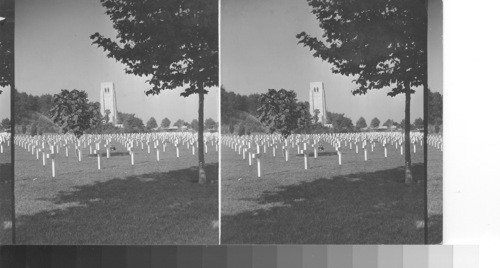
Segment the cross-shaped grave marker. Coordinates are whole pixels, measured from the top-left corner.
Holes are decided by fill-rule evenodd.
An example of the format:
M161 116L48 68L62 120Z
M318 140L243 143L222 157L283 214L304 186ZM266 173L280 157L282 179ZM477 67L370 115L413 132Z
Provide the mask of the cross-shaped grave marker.
M108 143L104 145L104 148L106 148L106 158L108 158L109 160L110 156L110 151L112 147L115 147L110 143Z
M282 147L284 148L283 149L285 157L285 161L287 161L288 163L289 157L289 148L291 148L287 145L286 145Z
M304 169L308 169L308 154L306 150L301 150L301 154L303 154L304 158Z
M318 156L318 150L320 146L318 143L314 143L313 146L314 154L314 158L317 158Z
M76 152L78 157L78 161L81 162L82 160L82 146L79 144L78 143L75 147L75 152Z
M101 170L101 158L102 150L95 149L97 150L94 151L97 157L97 169L100 170Z
M67 144L68 143L64 144L65 152L65 156L68 157L69 155L69 151L68 153L69 147L68 149L69 145Z
M51 154L52 153L50 149L46 148L42 149L42 162L44 167L46 164L46 159L48 158L49 154Z
M52 176L54 179L56 174L55 167L55 163L56 153L49 153L47 157L51 159L51 162Z
M256 158L257 164L257 169L258 177L261 177L261 160L262 154L258 153L252 155L254 156L252 157Z
M160 149L158 145L155 145L156 153L157 160L159 163L160 159Z
M131 165L134 165L135 164L134 159L135 153L133 147L129 147L128 150L131 157Z

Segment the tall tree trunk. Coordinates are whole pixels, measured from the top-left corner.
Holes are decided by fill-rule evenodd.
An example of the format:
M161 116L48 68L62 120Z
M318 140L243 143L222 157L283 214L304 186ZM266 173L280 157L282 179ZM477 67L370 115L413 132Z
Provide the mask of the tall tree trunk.
M427 45L425 50L424 48L425 57L424 55L425 62L423 66L424 66L424 70L425 76L423 90L424 88L424 134L423 141L424 163L424 201L424 244L428 244L428 186L427 182L428 170L428 147L427 143L428 133L428 96L429 92L428 85L428 47ZM425 0L425 5L427 17L425 23L425 28L428 29L428 0ZM428 44L428 37L429 29L425 37L425 44Z
M15 122L15 95L16 97L14 74L14 58L11 62L12 64L11 68L12 74L10 83L11 105L11 115L10 113L11 124L11 175L10 173L11 179L11 220L12 224L11 226L12 244L16 244L16 219L15 210L16 212L15 205L15 198L14 194L15 190L15 169L14 167L15 163L14 158L15 160Z
M405 87L406 91L405 96L405 129L404 127L405 134L404 132L405 140L404 138L405 146L404 150L405 152L405 183L408 184L412 183L413 181L412 173L411 168L411 152L410 129L410 108L411 98L410 85L407 83L405 83Z
M15 194L15 160L15 123L16 125L15 116L15 100L16 96L15 83L15 58L14 53L11 54L10 67L11 74L10 81L10 100L11 108L10 112L11 128L11 172L10 177L11 175L11 220L12 224L11 226L12 244L16 245L16 213ZM11 22L14 33L15 26L14 21ZM13 36L6 38L14 38ZM12 52L14 49L12 46Z
M206 175L204 167L205 163L204 156L204 96L203 87L200 85L198 85L198 91L199 99L198 122L198 148L199 170L199 176L198 183L201 184L205 184L206 182Z

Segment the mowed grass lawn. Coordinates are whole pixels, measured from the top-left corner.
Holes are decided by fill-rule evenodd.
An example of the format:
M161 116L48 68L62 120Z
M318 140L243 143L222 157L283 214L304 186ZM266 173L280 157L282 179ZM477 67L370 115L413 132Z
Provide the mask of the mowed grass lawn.
M206 157L207 180L213 180L213 184L199 185L198 180L197 156L184 146L180 147L180 157L176 158L174 145L169 142L165 153L161 152L161 160L157 162L155 148L148 155L146 147L135 151L135 166L130 165L130 156L122 145L115 144L117 149L112 155L110 159L102 158L102 170L97 171L97 157L89 153L88 148L83 151L82 162L78 162L74 150L70 150L69 159L65 157L63 149L56 160L56 178L51 178L51 163L49 158L46 166L42 166L41 154L38 161L35 156L16 145L16 161L15 170L16 180L15 195L16 201L17 241L21 244L218 244L218 154L213 146L209 145Z
M12 212L12 180L11 171L12 173L11 158L11 152L10 147L4 144L4 152L0 154L0 245L11 244L12 242L12 227L12 218L11 220Z
M233 150L224 145L222 149L222 193L221 242L231 244L251 243L282 244L415 244L424 242L424 183L416 183L409 185L404 184L404 159L398 148L390 147L388 151L388 158L384 158L383 147L378 144L372 153L369 149L368 159L365 163L362 149L356 154L355 149L349 150L343 149L342 166L338 166L338 157L333 147L327 144L324 150L317 159L309 157L309 169L305 171L303 156L298 156L295 148L291 150L289 162L285 162L280 149L274 158L269 148L262 161L262 177L258 179L255 161L252 166ZM431 242L437 243L441 241L442 221L442 152L430 147L430 159L433 163L429 180L430 228ZM412 153L414 180L424 180L423 154L422 147L418 145L416 154Z

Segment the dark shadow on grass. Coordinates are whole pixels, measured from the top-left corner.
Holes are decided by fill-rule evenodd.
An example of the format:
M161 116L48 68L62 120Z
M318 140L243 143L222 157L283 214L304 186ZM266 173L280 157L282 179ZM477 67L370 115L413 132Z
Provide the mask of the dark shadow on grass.
M12 202L13 198L12 191L11 186L12 188L12 165L9 163L0 163L0 226L0 245L10 244L12 243L11 232L11 228L3 225L9 223L7 222L12 222L11 216L12 212Z
M197 184L198 171L197 167L160 173L156 172L147 174L111 179L105 182L98 182L94 184L76 187L76 191L66 192L61 192L56 199L50 201L57 205L60 209L42 212L32 215L18 217L17 235L19 243L24 244L181 244L218 244L218 229L213 227L213 221L218 219L218 194L217 183L202 185ZM217 181L218 175L218 163L206 165L207 180Z
M335 150L335 152L318 152L318 157L327 156L339 155L338 154ZM314 152L308 154L309 157L314 157ZM296 154L297 157L303 157L303 154Z
M441 244L442 242L443 228L443 216L441 215L431 215L433 216L429 216L428 222L429 220L428 237L429 237L428 242L430 244Z
M0 183L10 183L12 179L11 175L12 169L12 164L10 163L0 163Z
M110 157L128 156L130 156L130 153L128 152L110 152ZM104 153L100 153L101 157L107 157L107 153L105 151ZM89 154L88 157L97 157L97 154Z
M424 231L423 227L424 213L424 183L418 183L407 185L403 182L404 168L396 168L388 170L322 178L309 182L281 187L278 192L266 192L256 201L262 208L233 215L223 215L221 229L222 243L237 244L253 243L258 244L396 244L424 244ZM441 225L439 217L431 219L430 234L437 237ZM423 178L424 167L421 163L413 166L414 179ZM435 241L441 239L434 238L430 241Z

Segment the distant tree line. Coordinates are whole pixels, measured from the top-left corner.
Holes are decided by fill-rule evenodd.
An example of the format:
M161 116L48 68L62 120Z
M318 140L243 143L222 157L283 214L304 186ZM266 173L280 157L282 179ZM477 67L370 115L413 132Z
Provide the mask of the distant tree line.
M142 119L135 117L135 114L130 114L118 112L117 119L119 124L123 124L123 128L125 132L150 132L158 130L166 129L170 127L171 123L170 119L166 117L162 120L160 126L154 117L152 117L146 122L145 126ZM181 119L179 119L172 125L180 129L184 127L197 131L199 125L197 119L193 119L191 123L186 122ZM210 117L205 120L204 126L205 130L210 131L214 131L218 130L218 123Z
M45 94L38 96L16 91L15 115L17 128L16 133L29 134L33 136L45 133L61 133L71 132L78 136L87 133L99 134L116 133L133 133L149 132L169 128L171 123L170 119L164 118L159 127L156 118L152 117L144 124L142 119L131 113L118 112L117 117L117 122L121 127L116 126L109 122L109 111L103 116L100 112L100 106L99 102L92 102L88 100L86 91L76 90L61 90L61 93L53 95L49 94ZM206 130L215 131L217 130L218 123L211 118L207 118L204 125ZM181 129L182 125L197 131L198 127L198 122L196 119L190 124L179 119L177 123Z
M221 89L221 112L222 132L240 135L255 133L270 133L282 128L287 135L294 133L303 133L348 132L361 131L380 128L381 122L377 117L372 118L369 125L364 117L360 117L354 125L353 121L342 113L326 112L326 123L332 127L326 127L319 124L316 116L310 114L308 102L301 102L297 100L294 92L285 90L280 93L276 90L271 90L264 94L259 94L243 95L227 91L223 86ZM429 95L429 125L436 126L435 128L439 133L439 128L442 123L442 97L440 93L432 91ZM382 125L387 129L391 130L404 129L405 125L405 120L398 122L388 118ZM261 119L263 114L259 114L259 107L265 104L266 98L262 99L260 98L267 94L268 96L269 105L268 113L275 112L275 114L269 117L264 116L264 123ZM410 125L410 130L421 130L424 126L423 118L417 118ZM280 107L283 113L277 112L276 107ZM280 118L285 121L276 123ZM278 101L280 95L284 98L280 101Z

